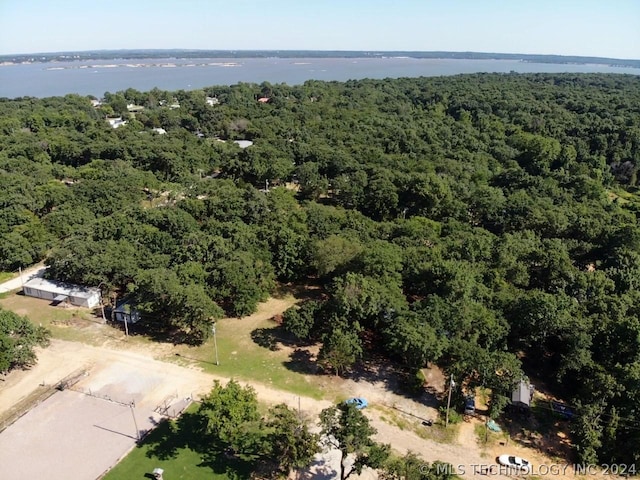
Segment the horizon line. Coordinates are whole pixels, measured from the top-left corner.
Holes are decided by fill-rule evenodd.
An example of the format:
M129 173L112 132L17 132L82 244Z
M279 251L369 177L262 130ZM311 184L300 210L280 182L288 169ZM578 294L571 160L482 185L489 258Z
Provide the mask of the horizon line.
M387 50L373 49L361 50L339 49L226 49L191 48L103 48L101 49L79 50L67 50L43 52L9 53L0 53L0 57L14 57L48 55L81 54L111 52L226 52L230 53L239 52L247 53L254 52L266 53L270 52L289 53L293 52L334 53L357 53L378 54L401 53L424 54L467 54L490 55L499 55L521 57L550 57L596 59L603 60L640 61L640 58L623 58L586 55L578 55L535 53L489 52L484 52L468 50L460 51L450 50Z

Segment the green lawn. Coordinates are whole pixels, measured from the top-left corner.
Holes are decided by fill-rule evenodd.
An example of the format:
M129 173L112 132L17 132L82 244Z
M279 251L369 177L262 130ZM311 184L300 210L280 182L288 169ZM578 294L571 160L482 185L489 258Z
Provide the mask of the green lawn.
M10 293L0 299L0 307L10 310L20 315L29 318L34 324L43 326L51 331L53 338L84 343L92 345L101 345L105 339L105 335L118 336L119 332L115 329L103 325L102 320L87 309L77 308L66 308L59 306L51 306L49 302L45 300L14 293Z
M251 464L237 460L231 460L222 455L211 457L205 453L200 453L204 450L193 444L193 440L197 437L190 426L190 414L198 408L194 403L187 411L179 422L163 422L105 476L103 480L144 480L151 477L151 473L154 468L163 468L165 479L178 480L243 479L248 478L252 469Z
M216 334L219 365L215 365L215 345L212 339L200 347L176 346L172 361L188 363L195 361L206 371L224 376L245 380L254 380L278 389L289 391L295 394L320 399L328 394L325 384L328 383L324 377L314 377L308 373L310 364L303 359L292 359L293 347L284 346L276 340L283 335L280 328L272 320L253 321L246 319L237 319L232 318L220 320L217 324Z
M2 283L15 277L15 274L11 272L8 272L0 271L0 283Z
M296 346L292 344L276 323L269 319L271 313L265 313L266 303L261 306L257 317L227 318L217 322L217 341L219 365L215 365L215 351L213 339L198 347L183 345L170 346L169 353L160 359L185 365L196 364L206 371L223 376L249 381L255 381L295 394L319 399L333 397L330 377L310 375L311 363L304 354L292 359ZM120 345L124 342L141 347L147 344L153 352L154 340L144 335L135 335L126 340L119 326L103 325L100 317L86 309L54 307L44 300L11 293L0 299L0 306L21 315L27 316L33 323L49 328L54 338L94 345L115 344ZM291 295L277 300L280 309L294 303L295 299Z

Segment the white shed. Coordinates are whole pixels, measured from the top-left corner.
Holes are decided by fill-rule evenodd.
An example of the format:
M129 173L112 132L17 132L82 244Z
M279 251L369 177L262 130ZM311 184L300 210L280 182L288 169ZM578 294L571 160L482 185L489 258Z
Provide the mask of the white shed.
M512 396L511 400L513 405L524 408L530 408L534 393L534 387L524 378L519 384L512 392Z
M100 293L99 289L78 286L73 284L40 278L34 278L23 285L24 295L40 298L54 302L67 302L75 306L92 308L100 304Z

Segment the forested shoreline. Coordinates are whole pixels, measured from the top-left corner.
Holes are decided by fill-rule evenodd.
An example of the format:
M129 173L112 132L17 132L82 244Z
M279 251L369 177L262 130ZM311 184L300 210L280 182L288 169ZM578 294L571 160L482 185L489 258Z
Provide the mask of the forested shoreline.
M97 60L142 60L176 58L207 59L230 58L238 59L251 58L290 58L294 59L307 58L377 58L404 57L420 59L458 59L481 60L515 60L534 63L561 64L591 64L639 68L640 60L585 56L476 52L420 51L359 51L337 50L330 51L316 50L244 50L160 49L124 50L110 50L36 53L26 54L0 55L0 62L21 63L41 62L39 63Z
M330 372L341 374L369 350L381 351L413 372L433 361L467 386L482 385L492 389L491 409L495 415L504 408L511 387L524 374L547 384L577 408L572 426L578 461L636 463L640 460L640 431L637 402L640 392L640 229L638 225L637 169L640 158L640 81L637 76L597 74L477 74L448 77L337 82L309 81L302 85L241 84L178 92L128 90L106 94L97 108L84 96L0 99L0 269L11 271L45 259L51 278L104 288L109 296L129 297L146 316L148 332L195 344L206 340L215 317L248 315L282 283L320 284L324 296L285 313L283 325L303 342L323 342L318 361ZM104 118L125 117L128 123L114 130ZM233 140L251 140L253 145L241 149Z

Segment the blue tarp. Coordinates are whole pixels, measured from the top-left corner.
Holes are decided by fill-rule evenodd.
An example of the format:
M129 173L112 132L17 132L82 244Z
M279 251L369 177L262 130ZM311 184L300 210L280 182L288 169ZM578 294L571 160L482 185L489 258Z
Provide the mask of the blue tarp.
M502 431L500 427L492 420L488 420L490 421L487 421L487 427L491 430L495 432L500 432Z

